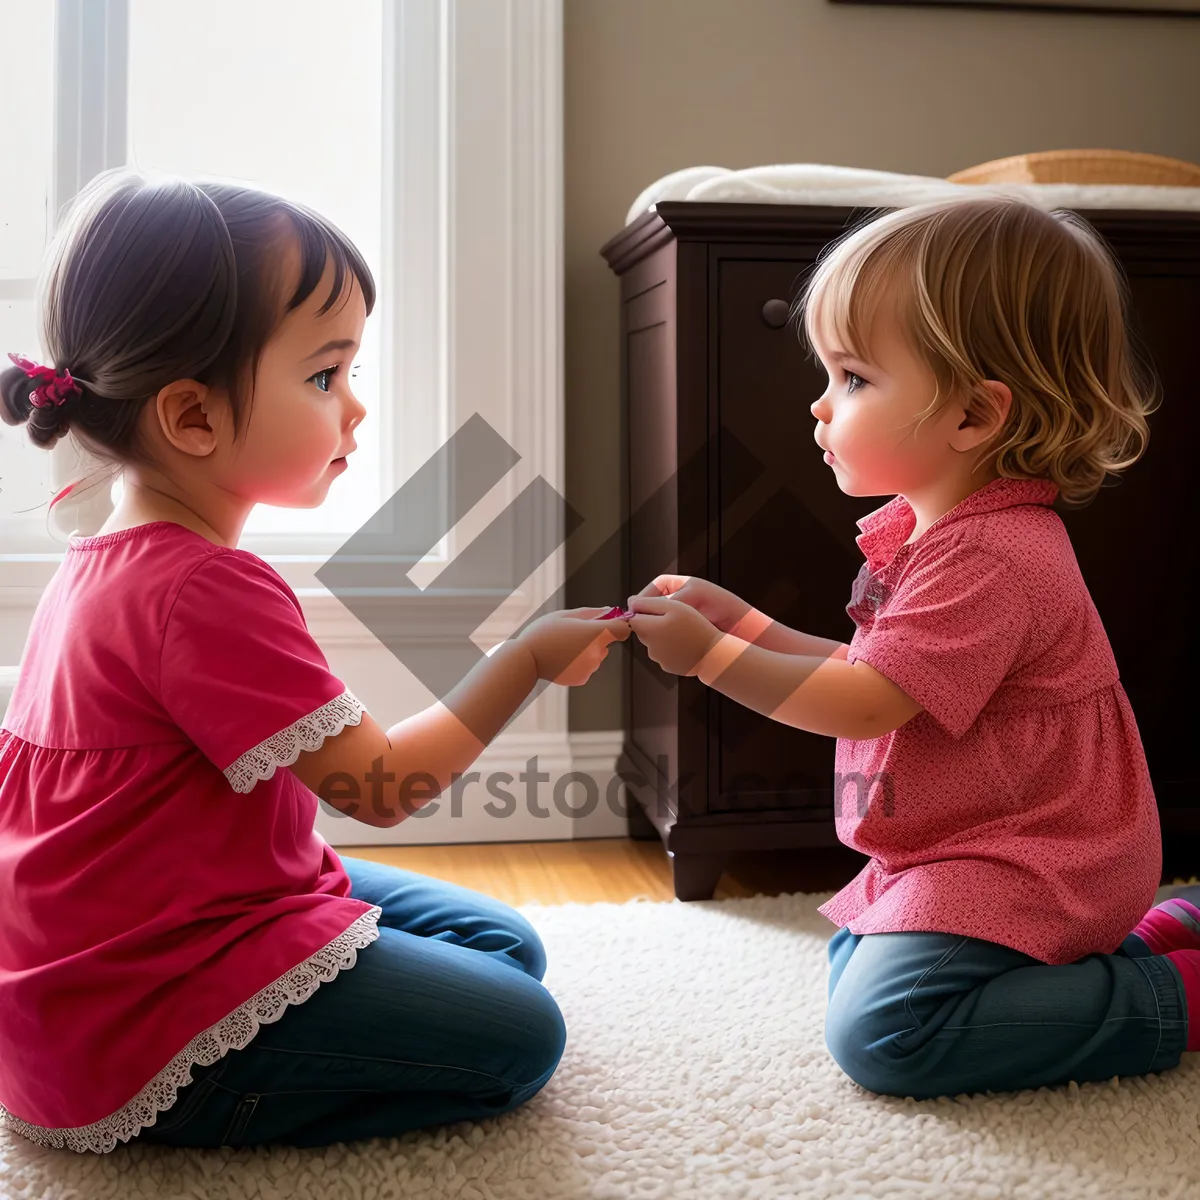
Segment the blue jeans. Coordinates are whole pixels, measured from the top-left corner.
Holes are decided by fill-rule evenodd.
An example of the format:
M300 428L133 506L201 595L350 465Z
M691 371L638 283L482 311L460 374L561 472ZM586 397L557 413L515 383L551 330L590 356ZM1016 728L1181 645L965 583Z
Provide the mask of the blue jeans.
M561 1059L567 1033L557 1002L540 982L546 967L544 948L534 928L514 909L481 893L404 870L343 856L354 897L381 906L378 939L359 951L356 963L259 1031L243 1049L230 1051L213 1065L193 1068L192 1082L181 1089L174 1104L137 1135L137 1140L179 1146L216 1147L276 1143L307 1147L384 1136L450 1122L488 1117L517 1108L546 1085Z
M849 1077L870 1092L918 1099L989 1091L1009 1091L1157 1072L1177 1066L1186 1043L1187 1013L1182 981L1170 959L1151 955L1140 939L1130 934L1115 954L1092 954L1071 964L1051 965L1004 946L966 936L918 932L856 935L841 927L830 940L826 1042L832 1056Z

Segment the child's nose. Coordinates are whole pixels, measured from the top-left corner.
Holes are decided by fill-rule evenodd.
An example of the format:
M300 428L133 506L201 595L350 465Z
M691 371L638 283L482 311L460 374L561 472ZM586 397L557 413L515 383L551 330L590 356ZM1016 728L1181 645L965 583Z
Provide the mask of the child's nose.
M830 411L827 393L823 393L810 407L810 411L816 420L823 422L829 421Z

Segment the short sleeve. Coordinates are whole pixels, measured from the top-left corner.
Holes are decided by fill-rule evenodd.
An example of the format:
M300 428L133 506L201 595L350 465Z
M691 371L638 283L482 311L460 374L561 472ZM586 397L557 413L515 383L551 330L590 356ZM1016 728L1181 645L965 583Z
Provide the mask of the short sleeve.
M271 567L245 552L214 554L189 573L175 597L165 624L160 661L160 693L162 705L175 724L226 777L236 792L249 792L259 779L270 779L277 767L295 764L301 751L318 749L324 739L361 720L364 708L330 669L323 653L310 634L295 595Z
M1026 639L1031 618L1029 600L1009 563L963 541L930 555L926 561L914 559L891 593L883 596L873 623L853 639L848 661L862 660L881 673L918 703L955 739L965 734L1014 667Z

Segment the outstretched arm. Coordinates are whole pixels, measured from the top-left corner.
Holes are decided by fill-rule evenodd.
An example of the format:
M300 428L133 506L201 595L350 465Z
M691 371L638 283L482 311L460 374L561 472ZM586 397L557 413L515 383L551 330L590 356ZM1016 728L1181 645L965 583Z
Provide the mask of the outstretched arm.
M781 623L721 586L701 577L666 573L659 575L636 596L630 598L631 606L635 599L667 597L685 603L699 612L719 631L729 633L768 650L819 657L846 657L847 647L838 641L803 633Z
M796 630L770 617L756 608L750 608L728 632L762 649L786 654L816 657L845 659L849 646L836 640L824 638Z
M630 631L624 620L598 623L591 619L605 610L582 608L549 613L481 659L447 696L386 730L365 712L359 722L326 739L318 749L302 753L292 769L301 782L320 797L361 822L383 828L394 826L441 792L466 771L512 717L541 678L572 686L581 684L600 666L611 643L627 639ZM381 783L396 788L395 799L383 799Z
M801 653L770 650L730 633L723 634L696 609L674 597L632 597L635 614L628 623L652 660L673 674L698 676L703 682L741 704L781 722L819 734L848 739L868 739L886 735L922 711L921 706L887 678L863 662L848 663L845 644L812 638L814 648L834 647L827 653Z
M455 775L465 772L522 703L539 680L536 665L528 645L515 638L481 660L444 700L439 700L386 730L365 712L359 723L324 741L318 749L302 753L292 769L303 784L342 812L365 824L385 828L396 825L449 787Z
M869 739L887 735L922 711L921 706L884 676L864 662L849 663L845 658L846 646L839 644L840 655L824 657L768 650L727 633L703 656L695 672L704 683L739 703L784 724L838 738Z

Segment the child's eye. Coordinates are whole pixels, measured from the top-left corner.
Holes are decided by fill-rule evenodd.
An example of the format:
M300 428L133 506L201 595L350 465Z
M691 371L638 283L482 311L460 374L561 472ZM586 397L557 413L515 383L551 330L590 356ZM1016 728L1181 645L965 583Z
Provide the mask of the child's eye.
M320 371L311 376L307 382L315 382L319 390L324 392L328 392L331 379L335 375L339 368L335 366Z
M847 375L848 384L847 389L848 393L853 393L866 384L867 381L853 372L849 372Z

